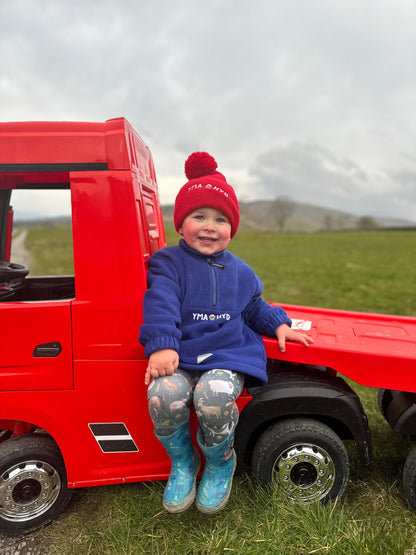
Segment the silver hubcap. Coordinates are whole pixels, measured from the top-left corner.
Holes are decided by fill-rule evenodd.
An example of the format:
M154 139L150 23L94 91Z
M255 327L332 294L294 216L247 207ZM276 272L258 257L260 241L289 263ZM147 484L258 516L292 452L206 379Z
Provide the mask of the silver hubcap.
M17 464L11 467L0 476L0 517L9 521L26 521L35 518L44 513L53 505L59 494L61 487L61 481L58 473L52 466L47 463L40 461L31 460Z
M287 497L296 502L301 503L313 503L323 499L329 493L333 486L335 481L335 467L332 459L325 449L312 444L296 444L288 448L279 456L274 465L273 474L279 485L284 491Z

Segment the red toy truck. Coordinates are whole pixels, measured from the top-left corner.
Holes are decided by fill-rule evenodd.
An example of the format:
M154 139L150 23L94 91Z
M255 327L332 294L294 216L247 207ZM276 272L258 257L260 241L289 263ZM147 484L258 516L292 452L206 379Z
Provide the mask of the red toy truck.
M166 245L153 161L149 150L125 119L120 118L101 123L0 123L0 532L12 534L34 529L58 516L68 504L72 488L120 483L168 479L170 460L152 432L143 380L147 362L138 338L148 261L154 251ZM241 415L235 442L240 469L251 471L264 484L275 478L289 499L302 502L327 501L343 494L349 478L349 462L342 439L354 439L362 465L371 462L371 440L367 420L358 397L337 372L367 385L389 389L381 403L389 413L391 388L416 392L414 377L416 320L287 306L288 314L310 328L316 342L309 350L298 344L289 344L283 356L275 340L264 338L268 359L269 385L244 391L238 401ZM74 275L36 277L28 275L28 269L10 259L13 230L13 198L24 191L43 191L45 198L60 190L67 190L71 202L74 267ZM414 418L399 430L407 431L416 425Z

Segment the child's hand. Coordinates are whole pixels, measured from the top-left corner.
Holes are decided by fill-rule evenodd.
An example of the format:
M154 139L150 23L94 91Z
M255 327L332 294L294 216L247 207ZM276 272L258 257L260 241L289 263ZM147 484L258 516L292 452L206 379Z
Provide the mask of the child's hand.
M167 375L172 375L178 366L179 364L179 357L177 351L170 349L161 349L163 350L156 351L151 355L148 361L148 365L145 376L145 385L149 385L151 377L156 378Z
M286 348L285 343L286 340L291 341L300 342L306 347L307 347L314 342L313 338L305 334L297 332L293 330L286 324L283 324L278 327L276 331L276 335L278 340L279 346L281 352L285 352Z

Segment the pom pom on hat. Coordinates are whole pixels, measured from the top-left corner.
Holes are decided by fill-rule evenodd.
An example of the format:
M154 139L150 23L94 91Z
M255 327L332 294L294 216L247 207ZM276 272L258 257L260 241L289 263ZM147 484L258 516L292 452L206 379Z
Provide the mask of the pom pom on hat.
M185 174L189 181L190 180L203 176L212 174L216 171L217 167L217 163L213 157L206 152L195 152L189 156L185 163Z
M189 180L180 190L175 201L174 218L175 228L178 232L186 216L193 211L199 208L209 207L214 208L223 213L229 219L231 226L231 237L234 236L238 228L240 218L238 201L233 189L226 181L224 175L217 171L217 163L213 157L206 152L195 152L188 157L185 163L185 175Z

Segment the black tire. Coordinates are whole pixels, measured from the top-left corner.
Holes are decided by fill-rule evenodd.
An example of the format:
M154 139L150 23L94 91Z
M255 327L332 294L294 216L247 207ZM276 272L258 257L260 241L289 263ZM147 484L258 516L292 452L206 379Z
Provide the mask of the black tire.
M252 468L254 474L261 484L265 486L275 481L281 488L285 496L292 501L299 504L324 503L342 496L348 483L350 471L348 456L344 445L336 433L326 425L316 420L304 418L293 418L276 423L265 431L258 440L253 453Z
M406 460L403 471L403 484L406 497L409 504L412 510L416 510L416 445L411 450Z
M71 492L67 487L67 479L65 466L59 450L52 438L38 434L29 434L15 437L0 444L0 533L11 535L22 533L37 529L51 521L61 514L70 501Z
M379 389L378 391L377 400L377 404L380 412L384 419L387 421L387 410L388 406L392 400L392 395L390 390L388 389Z

